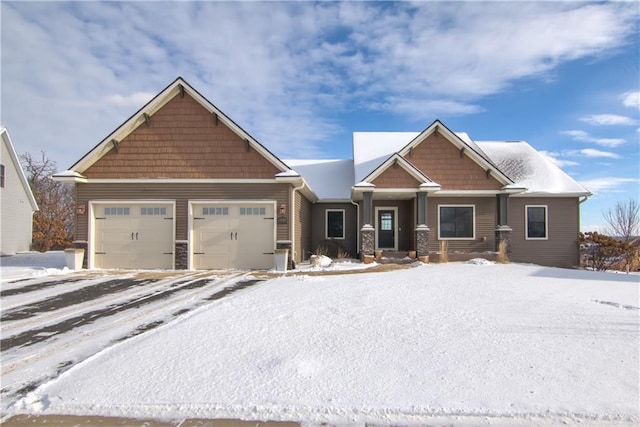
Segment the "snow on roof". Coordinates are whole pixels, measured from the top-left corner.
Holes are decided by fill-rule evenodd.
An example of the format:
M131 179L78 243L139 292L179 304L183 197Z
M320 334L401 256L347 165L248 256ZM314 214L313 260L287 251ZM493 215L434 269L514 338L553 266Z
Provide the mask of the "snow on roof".
M307 182L319 199L339 199L346 200L350 199L350 195L351 187L354 183L353 170L353 161L348 159L346 160L320 160L298 159L282 160L301 175Z
M353 132L353 150L354 160L284 160L287 164L304 177L319 199L349 199L351 188L357 182L360 187L364 178L377 168L391 156L399 151L420 134L419 132ZM473 141L467 133L460 132L456 135L515 182L513 188L527 188L526 194L575 194L586 195L590 194L589 190L582 186L542 154L525 142L485 141Z
M481 142L476 142L481 148L505 174L518 184L527 189L526 194L558 194L569 193L586 195L590 194L589 190L582 186L556 165L526 142L501 142L491 141Z
M385 161L389 157L403 148L420 134L420 132L354 132L353 137L353 145L355 178L356 182L362 181L368 175ZM464 132L455 132L456 135L481 155L483 155L489 159L480 147Z
M355 182L360 182L394 153L399 151L419 134L419 132L353 132L353 147Z

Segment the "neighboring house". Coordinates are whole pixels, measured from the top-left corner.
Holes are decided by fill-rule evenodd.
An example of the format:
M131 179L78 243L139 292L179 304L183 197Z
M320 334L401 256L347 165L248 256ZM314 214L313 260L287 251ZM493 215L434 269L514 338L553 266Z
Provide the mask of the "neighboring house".
M13 145L12 141L6 128L0 128L1 149L0 158L0 231L0 255L11 255L21 251L29 251L32 240L32 233L33 213L38 210L38 207Z
M502 239L510 243L511 260L568 267L578 265L579 204L591 194L525 142L475 142L465 133L454 133L437 120L421 133L354 133L352 160L280 160L183 80L178 78L65 172L53 178L76 184L76 246L87 248L87 265L91 268L272 268L274 248L289 248L296 263L306 259L325 238L339 241L352 256L373 255L375 250L414 251L424 260L439 249L439 242L447 240L451 252L479 253L494 252Z

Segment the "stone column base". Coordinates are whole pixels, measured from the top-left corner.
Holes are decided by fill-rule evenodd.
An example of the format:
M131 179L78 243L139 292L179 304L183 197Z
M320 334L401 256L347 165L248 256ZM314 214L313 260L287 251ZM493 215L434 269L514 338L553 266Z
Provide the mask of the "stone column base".
M428 261L428 256L429 254L428 249L428 245L430 229L425 225L420 225L415 229L416 243L416 254L419 259L426 256Z
M375 247L375 229L370 225L364 225L361 230L361 241L360 256L362 261L364 261L366 256L373 256Z
M175 246L175 269L180 270L189 269L188 262L188 242L184 241L176 241Z

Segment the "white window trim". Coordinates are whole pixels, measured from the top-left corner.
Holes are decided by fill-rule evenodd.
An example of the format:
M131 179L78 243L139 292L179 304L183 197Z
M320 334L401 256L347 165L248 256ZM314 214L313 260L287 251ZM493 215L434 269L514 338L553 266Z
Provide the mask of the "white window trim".
M548 205L525 205L525 221L524 226L525 240L548 240L549 236L548 223ZM541 208L545 208L545 237L529 237L528 232L529 227L528 226L528 207Z
M345 223L345 209L326 209L325 212L325 219L324 223L325 227L325 239L340 240L345 240L346 236ZM330 212L341 212L342 214L342 237L329 237L328 234L328 217Z
M474 204L439 204L437 207L438 220L437 224L438 232L438 240L457 241L472 241L476 239L476 208ZM472 237L441 237L441 222L440 218L441 214L441 207L472 208L472 225L473 233Z

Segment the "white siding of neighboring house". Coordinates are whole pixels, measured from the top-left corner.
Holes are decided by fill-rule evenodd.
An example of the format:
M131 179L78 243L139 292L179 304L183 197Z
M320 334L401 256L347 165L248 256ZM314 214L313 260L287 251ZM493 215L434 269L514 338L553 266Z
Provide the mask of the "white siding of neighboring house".
M5 165L5 185L0 190L0 254L5 255L15 254L16 252L29 250L32 238L32 219L35 208L35 203L29 189L25 189L26 180L15 155L15 151L11 145L6 129L0 129L0 141L1 149L0 164Z

